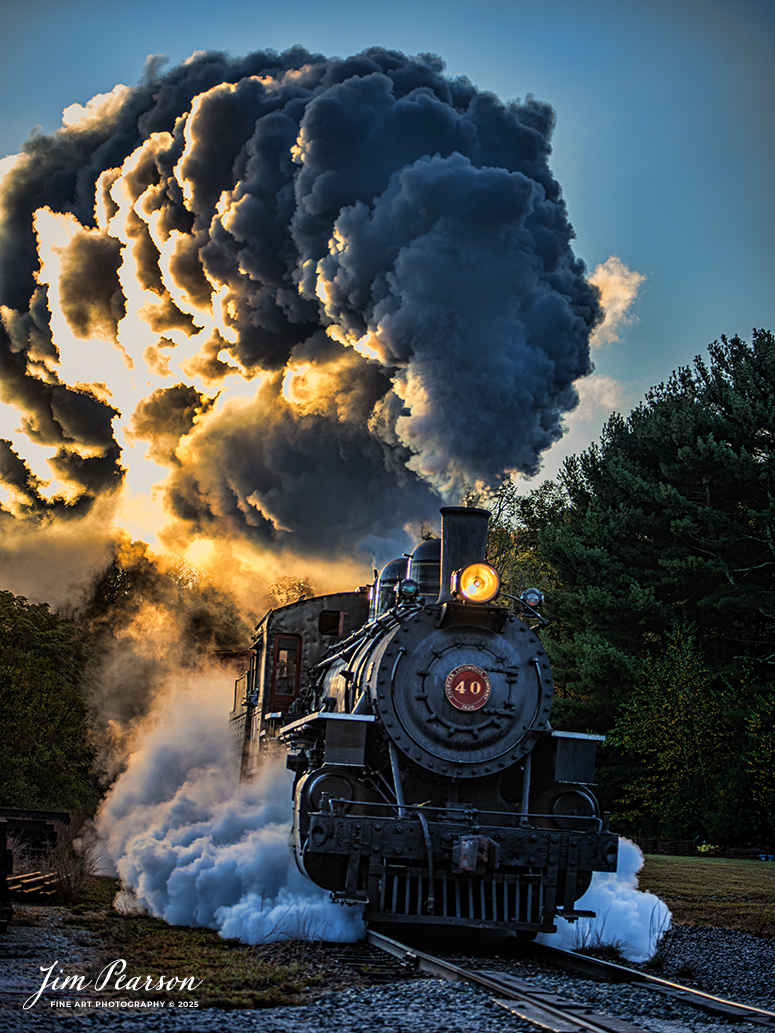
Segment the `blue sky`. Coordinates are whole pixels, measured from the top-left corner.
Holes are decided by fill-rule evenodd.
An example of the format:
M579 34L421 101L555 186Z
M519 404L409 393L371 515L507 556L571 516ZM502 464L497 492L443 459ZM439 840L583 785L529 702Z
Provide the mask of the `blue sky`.
M326 55L345 56L376 44L413 54L432 50L446 61L449 76L466 75L478 86L509 100L530 93L552 104L557 114L553 162L577 235L576 250L591 270L613 254L646 277L632 311L636 321L596 355L597 372L617 383L608 400L627 412L648 387L665 379L676 366L687 363L723 332L750 338L751 327L773 327L773 206L772 201L775 4L761 0L654 0L650 2L482 0L397 0L387 6L367 0L270 4L263 1L222 0L219 4L166 0L108 5L91 0L6 2L0 44L0 155L15 153L34 125L49 133L60 125L62 108L138 79L147 55L162 53L176 64L197 49L221 49L235 55L261 48L281 50L296 43ZM552 473L561 455L597 435L606 406L605 400L547 462L546 473Z

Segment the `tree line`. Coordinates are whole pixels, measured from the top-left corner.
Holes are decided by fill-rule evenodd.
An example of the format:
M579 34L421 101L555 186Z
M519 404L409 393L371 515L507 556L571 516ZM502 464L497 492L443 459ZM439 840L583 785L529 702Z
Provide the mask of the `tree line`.
M545 612L552 622L543 637L554 668L558 694L552 722L559 729L607 733L599 764L600 794L621 832L725 844L772 840L775 835L775 690L775 342L770 332L755 330L750 345L737 337L712 344L707 355L654 388L627 418L613 414L597 444L567 460L557 480L521 496L510 481L488 498L479 497L496 515L489 550L517 593L532 580L547 593Z
M100 795L94 771L96 748L88 733L87 706L83 690L83 678L88 658L87 647L74 622L61 618L44 604L30 604L24 599L3 590L0 594L0 711L3 715L0 737L0 806L63 810L90 815L96 808Z

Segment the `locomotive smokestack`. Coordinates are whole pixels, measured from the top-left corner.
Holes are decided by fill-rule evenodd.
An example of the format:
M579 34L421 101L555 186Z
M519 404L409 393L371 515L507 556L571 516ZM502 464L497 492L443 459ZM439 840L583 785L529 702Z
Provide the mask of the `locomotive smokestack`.
M463 507L446 507L441 509L442 522L441 572L439 603L454 600L450 587L452 573L472 563L485 561L487 534L490 514L487 510Z

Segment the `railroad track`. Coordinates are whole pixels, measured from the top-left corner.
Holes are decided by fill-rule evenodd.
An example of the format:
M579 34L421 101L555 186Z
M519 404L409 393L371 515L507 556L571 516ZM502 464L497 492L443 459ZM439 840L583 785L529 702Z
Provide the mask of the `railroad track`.
M775 1028L775 1012L735 1002L713 995L618 964L548 946L535 944L534 953L555 965L577 973L612 982L636 983L698 1009L736 1022L745 1021Z
M494 994L496 1003L529 1022L556 1033L635 1033L643 1028L625 1020L595 1012L588 1006L552 993L527 980L516 978L501 972L493 972L464 967L426 953L369 929L367 936L368 942L400 959L404 965L418 971L453 981L465 981L481 986ZM551 947L536 944L536 953L547 962L583 975L612 982L628 982L637 983L709 1013L737 1022L742 1021L775 1028L775 1013L723 999L622 966Z

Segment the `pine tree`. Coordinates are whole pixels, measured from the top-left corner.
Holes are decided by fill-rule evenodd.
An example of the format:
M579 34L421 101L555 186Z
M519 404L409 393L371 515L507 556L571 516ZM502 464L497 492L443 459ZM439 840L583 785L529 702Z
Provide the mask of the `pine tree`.
M537 532L537 547L543 561L556 573L556 588L547 601L546 613L555 619L546 640L562 698L552 721L582 731L609 731L624 713L632 716L632 699L647 699L659 672L675 649L676 628L690 627L705 676L690 691L700 693L706 683L723 696L722 686L738 686L732 696L723 697L725 735L735 733L734 772L713 771L705 795L699 794L696 764L689 777L692 821L699 822L715 807L720 838L760 834L768 827L769 777L762 772L775 750L771 720L775 664L775 340L770 332L755 330L750 346L737 337L711 344L708 358L676 371L667 382L653 389L629 417L612 416L598 444L567 461L559 480L565 504L556 504ZM602 781L622 785L644 754L621 734L604 752ZM665 778L676 743L669 739L658 759L649 759L651 775ZM667 825L692 822L661 812ZM754 800L756 814L740 800Z

